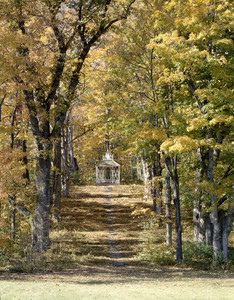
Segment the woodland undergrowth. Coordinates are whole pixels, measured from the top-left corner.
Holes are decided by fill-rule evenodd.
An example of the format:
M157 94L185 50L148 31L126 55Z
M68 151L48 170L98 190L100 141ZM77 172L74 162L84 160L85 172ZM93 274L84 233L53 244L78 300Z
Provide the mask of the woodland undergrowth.
M176 257L175 241L173 237L172 245L166 245L165 240L165 226L161 224L160 226L156 217L145 217L142 223L143 229L141 233L142 242L139 246L139 251L138 256L140 260L149 264L155 264L163 266L177 266ZM185 229L183 233L183 263L178 265L181 267L203 270L227 270L234 271L234 252L233 239L230 239L229 256L228 261L223 261L219 258L215 260L212 253L212 247L207 245L204 243L197 243L193 242L193 228L186 218L186 213L183 217Z

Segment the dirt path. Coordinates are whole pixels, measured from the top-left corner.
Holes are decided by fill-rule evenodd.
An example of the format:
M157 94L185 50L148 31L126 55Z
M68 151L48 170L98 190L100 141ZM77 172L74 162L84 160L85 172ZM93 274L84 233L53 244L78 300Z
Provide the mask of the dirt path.
M142 200L136 191L141 188L137 186L117 186L107 187L86 186L82 187L73 187L70 198L63 199L61 212L62 220L51 232L52 245L50 250L51 254L55 253L63 263L61 271L46 272L42 271L34 274L21 274L6 272L0 273L0 296L3 295L1 299L96 299L116 299L120 300L129 299L139 300L162 299L231 299L234 291L234 275L229 273L212 271L197 271L175 267L161 267L143 264L137 260L136 254L141 240L141 222L131 215L133 205L142 204ZM144 207L150 207L151 203L143 202Z
M87 187L73 187L70 198L64 199L62 207L62 221L57 230L61 230L65 229L74 234L77 230L78 237L82 234L85 244L82 250L82 254L88 254L93 257L92 262L109 265L120 260L126 265L136 262L135 256L140 239L139 233L141 228L140 222L131 215L132 211L130 206L141 202L141 199L136 197L132 191L126 186L120 186L102 187L91 186ZM110 249L115 247L119 250L117 254L122 254L114 256L114 249Z

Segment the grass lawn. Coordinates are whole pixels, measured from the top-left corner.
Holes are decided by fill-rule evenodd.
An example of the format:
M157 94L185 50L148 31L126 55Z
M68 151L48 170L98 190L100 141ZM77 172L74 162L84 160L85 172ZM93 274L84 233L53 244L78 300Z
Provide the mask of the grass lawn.
M234 293L234 281L229 274L220 276L217 274L206 274L202 272L188 271L188 273L178 269L153 270L152 275L153 279L149 279L150 273L144 274L132 275L122 274L121 276L122 271L115 271L114 268L107 270L105 274L103 270L98 273L95 269L92 277L92 267L88 274L81 270L82 275L68 274L44 275L10 275L9 280L0 280L0 286L1 300L16 299L26 300L33 299L37 300L62 299L94 299L115 300L113 299L123 300L127 299L140 300L145 299L149 300L162 299L200 299L223 300L228 299L232 300Z

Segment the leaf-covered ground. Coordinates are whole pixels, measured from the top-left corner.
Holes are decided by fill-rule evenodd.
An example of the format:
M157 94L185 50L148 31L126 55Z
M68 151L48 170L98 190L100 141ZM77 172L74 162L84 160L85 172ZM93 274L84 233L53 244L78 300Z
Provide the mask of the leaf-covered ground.
M159 267L143 264L138 260L136 255L142 236L141 232L142 226L140 219L135 217L131 214L133 205L142 204L142 200L140 194L141 186L113 186L108 193L106 187L87 186L85 187L73 187L70 198L63 199L62 208L62 219L59 225L54 224L51 234L52 244L48 254L47 261L41 270L33 274L3 272L0 276L0 290L1 300L6 299L128 299L222 299L233 299L234 287L234 277L232 273L213 271L198 271L176 267ZM111 257L110 240L119 246L120 258ZM124 262L124 266L116 267L111 264L115 261ZM144 200L143 207L150 207L151 203ZM110 238L109 233L113 233L110 227L114 227L115 235ZM53 268L49 268L50 259L53 264ZM108 216L112 214L111 223ZM54 266L57 261L57 270Z

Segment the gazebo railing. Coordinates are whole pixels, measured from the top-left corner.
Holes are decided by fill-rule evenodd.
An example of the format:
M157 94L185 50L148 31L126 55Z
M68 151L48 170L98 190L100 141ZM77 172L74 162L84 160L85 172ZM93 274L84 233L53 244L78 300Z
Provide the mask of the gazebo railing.
M120 183L120 179L113 179L115 178L111 179L104 179L98 178L96 181L96 183L100 185L101 184L111 184L116 185L114 184L119 185Z

